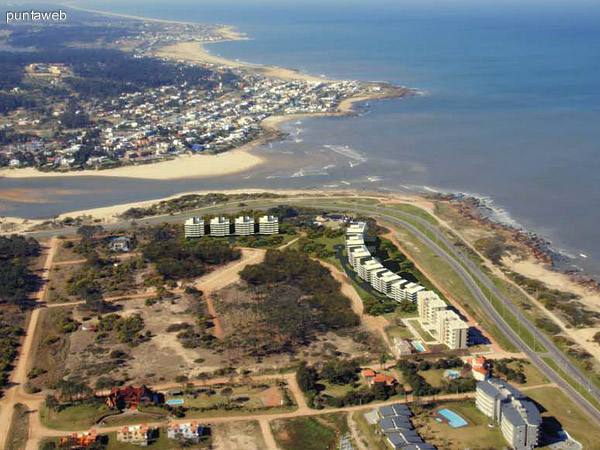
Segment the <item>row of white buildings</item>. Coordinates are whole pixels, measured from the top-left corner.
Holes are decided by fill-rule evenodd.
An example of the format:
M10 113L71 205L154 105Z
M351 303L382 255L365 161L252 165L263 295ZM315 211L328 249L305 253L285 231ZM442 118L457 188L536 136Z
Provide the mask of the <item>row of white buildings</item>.
M468 325L453 311L448 309L445 303L433 292L414 282L410 282L383 266L380 261L371 254L374 250L374 239L367 234L367 224L363 222L357 222L349 225L346 231L346 247L349 263L362 279L370 283L375 290L398 302L409 301L418 303L421 322L432 328L438 340L452 349L462 349L467 347Z
M346 230L346 249L349 262L352 268L358 273L359 277L371 284L373 288L390 298L400 302L406 300L416 303L417 297L417 293L426 289L419 284L410 282L386 268L381 264L379 260L371 255L374 250L374 241L371 236L367 235L367 224L363 222L351 223Z
M245 216L236 217L232 225L229 218L221 216L215 217L210 220L208 224L201 217L191 217L185 221L184 228L186 238L195 238L207 235L215 237L223 237L231 235L246 236L257 234L266 235L270 235L279 233L279 219L275 216L266 215L259 218L257 225L253 217Z
M452 349L462 349L467 348L468 342L468 332L469 326L456 312L448 308L445 302L433 291L422 291L417 294L417 300L419 315L419 319L423 327L433 334L438 340Z
M525 395L505 381L495 378L490 378L478 383L476 389L476 406L483 414L495 421L499 422L503 436L514 450L530 450L537 446L542 423L542 419L538 410L534 403L527 399Z

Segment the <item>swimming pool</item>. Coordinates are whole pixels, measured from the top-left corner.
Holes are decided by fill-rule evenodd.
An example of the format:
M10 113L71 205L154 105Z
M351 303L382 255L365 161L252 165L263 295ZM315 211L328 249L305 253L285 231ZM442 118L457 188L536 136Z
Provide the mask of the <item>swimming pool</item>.
M171 399L166 401L166 403L169 405L179 405L184 404L184 399Z
M445 408L437 411L438 414L446 419L451 427L456 428L467 426L468 422L456 413L451 410Z
M411 341L411 343L415 349L419 352L425 352L426 350L424 346L422 345L420 341Z

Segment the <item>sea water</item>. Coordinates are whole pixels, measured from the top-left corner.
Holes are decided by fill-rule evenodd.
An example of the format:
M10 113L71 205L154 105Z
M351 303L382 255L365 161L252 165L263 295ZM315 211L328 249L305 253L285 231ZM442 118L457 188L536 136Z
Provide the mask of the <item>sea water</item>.
M418 88L426 95L410 99L376 101L363 104L357 117L319 117L283 125L290 138L255 151L272 159L268 164L240 175L201 180L156 181L115 179L113 183L87 178L20 180L0 180L0 188L27 188L77 191L73 194L54 196L43 204L5 203L3 214L36 217L77 209L154 198L188 190L251 187L323 188L327 187L464 192L487 199L495 208L499 218L520 225L547 238L592 273L600 274L600 234L598 225L600 196L600 2L559 0L515 2L443 0L435 1L258 1L175 1L85 2L83 6L157 18L233 24L251 40L210 45L209 51L228 58L298 69L308 73L347 79L380 80Z

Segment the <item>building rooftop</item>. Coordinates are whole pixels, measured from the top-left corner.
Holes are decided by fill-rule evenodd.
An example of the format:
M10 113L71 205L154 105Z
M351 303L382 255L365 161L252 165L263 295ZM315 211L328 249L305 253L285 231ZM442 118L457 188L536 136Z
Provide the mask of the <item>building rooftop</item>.
M278 222L278 216L266 215L265 216L261 216L259 219L259 223L274 223Z
M202 225L204 224L204 220L199 217L190 217L192 218L188 218L185 222L185 225Z
M250 223L254 223L254 219L252 217L246 216L240 216L235 219L235 223L237 224Z
M346 230L346 234L364 234L366 231L367 224L364 222L356 222L349 224L349 225Z
M221 217L216 217L211 219L210 222L211 225L222 224L229 224L230 222L228 218L220 216Z

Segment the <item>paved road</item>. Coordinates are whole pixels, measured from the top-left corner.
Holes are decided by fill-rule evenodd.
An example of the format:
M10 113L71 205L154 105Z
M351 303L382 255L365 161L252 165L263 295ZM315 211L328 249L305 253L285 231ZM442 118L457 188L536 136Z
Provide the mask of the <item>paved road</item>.
M561 351L524 316L516 305L500 291L488 277L459 250L455 247L441 231L420 217L405 212L373 206L367 206L340 202L319 204L319 199L280 199L275 202L253 203L243 207L228 205L203 211L203 213L231 213L244 208L265 209L281 203L298 204L331 210L350 211L380 218L392 224L399 225L409 230L455 270L485 312L505 336L521 351L527 355L538 369L559 386L596 422L600 425L600 412L546 363L539 354L533 351L505 321L492 305L479 286L477 280L494 294L508 311L512 313L519 321L547 350L547 354L543 355L551 357L566 374L575 380L600 403L600 391L587 378L579 368L575 367ZM190 212L172 216L159 216L138 220L138 224L155 224L165 222L181 222L187 218L198 214L198 212ZM37 237L52 237L60 234L69 235L75 234L76 229L65 229L36 232L31 234ZM127 222L106 225L104 229L111 230L123 228ZM427 230L427 235L412 224L417 223ZM447 251L437 243L443 244Z
M561 351L524 316L516 305L502 293L486 275L448 240L442 232L428 222L416 216L395 210L394 214L420 224L449 250L449 254L444 250L426 234L406 220L391 216L384 208L372 207L379 212L374 213L368 209L363 210L355 205L332 206L331 209L347 210L351 208L362 213L380 217L390 223L400 225L408 229L455 270L484 310L510 341L531 359L534 364L549 378L563 389L593 419L600 425L600 412L591 404L576 390L561 377L542 359L540 355L529 348L512 328L506 323L481 290L475 279L485 285L519 321L547 350L547 356L551 357L568 375L579 382L595 398L600 402L600 392L582 373L578 368L573 365Z

